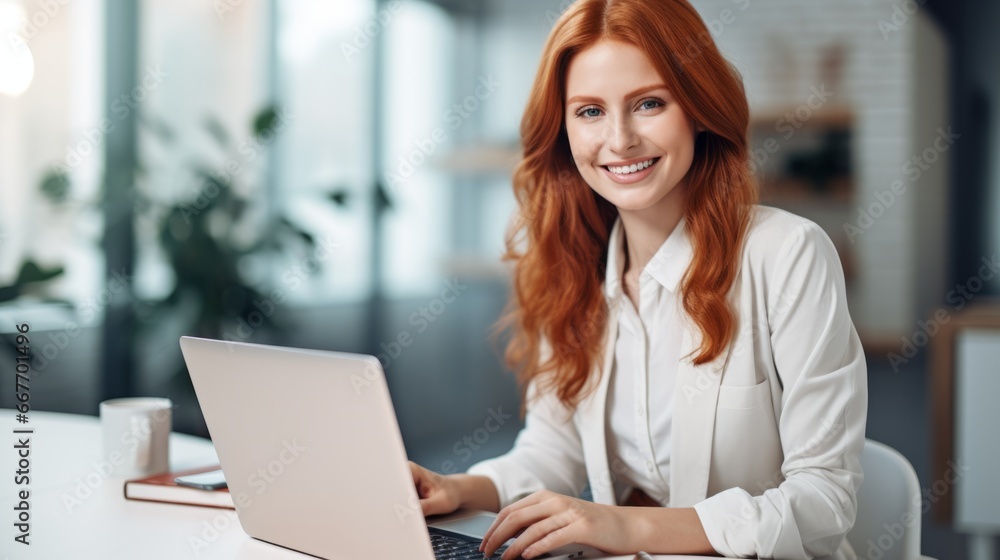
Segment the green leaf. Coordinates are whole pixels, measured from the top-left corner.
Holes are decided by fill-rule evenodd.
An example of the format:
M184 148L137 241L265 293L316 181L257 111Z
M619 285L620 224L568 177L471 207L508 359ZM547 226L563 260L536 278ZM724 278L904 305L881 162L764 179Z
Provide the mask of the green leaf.
M274 106L268 106L260 111L253 120L252 130L255 137L259 138L266 131L273 131L278 118L277 111Z
M24 262L16 280L16 284L21 285L46 281L56 277L64 273L64 268L60 267L43 269L34 262L29 260Z
M64 202L68 195L71 185L70 179L67 174L61 171L53 170L44 176L40 185L40 189L45 196L52 202L58 204Z
M346 206L349 198L349 193L345 190L339 190L327 194L329 199L339 206Z
M294 235L298 236L310 246L314 245L315 241L313 235L304 230L293 223L285 217L281 217L279 221L280 224Z
M47 269L43 269L31 260L23 262L14 284L10 286L0 286L0 302L10 301L20 296L28 284L44 282L56 277L64 273L64 267L58 267Z

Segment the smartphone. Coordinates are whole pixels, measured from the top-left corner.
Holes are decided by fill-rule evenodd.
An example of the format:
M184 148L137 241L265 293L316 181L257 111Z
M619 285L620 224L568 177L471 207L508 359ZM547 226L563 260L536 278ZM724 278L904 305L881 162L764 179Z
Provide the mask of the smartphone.
M214 490L228 487L221 469L202 473L177 477L174 481L179 485L191 487L206 490Z

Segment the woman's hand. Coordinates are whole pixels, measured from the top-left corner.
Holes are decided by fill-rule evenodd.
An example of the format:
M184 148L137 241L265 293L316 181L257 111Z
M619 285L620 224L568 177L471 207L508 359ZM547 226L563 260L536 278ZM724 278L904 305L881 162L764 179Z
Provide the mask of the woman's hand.
M627 554L635 552L627 516L627 508L594 503L545 490L541 490L502 509L485 535L480 550L488 555L492 555L505 542L523 530L502 556L502 560L511 560L521 555L526 560L564 545L574 543L588 545L611 554Z
M459 489L455 481L447 477L424 468L409 460L410 468L413 476L413 480L417 490L420 504L424 515L445 514L450 513L458 509L461 504L461 497Z

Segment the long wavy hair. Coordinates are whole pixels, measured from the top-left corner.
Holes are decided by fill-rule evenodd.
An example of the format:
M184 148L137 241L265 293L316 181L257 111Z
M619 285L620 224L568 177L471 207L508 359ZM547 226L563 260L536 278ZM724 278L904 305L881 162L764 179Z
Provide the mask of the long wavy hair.
M737 275L742 246L757 200L757 186L750 165L748 143L749 108L740 74L720 53L699 14L686 0L578 0L558 19L545 44L541 61L520 127L524 155L514 172L513 183L519 210L507 234L504 260L513 262L513 294L496 331L510 331L505 360L516 373L523 399L530 381L537 377L540 391L554 390L560 402L574 409L603 353L608 307L602 291L610 230L619 212L587 185L574 164L564 122L564 104L567 67L575 54L604 39L628 43L644 51L678 104L706 130L697 136L686 196L685 222L693 244L693 259L681 283L683 309L702 334L694 364L712 361L729 345L737 319L727 297Z

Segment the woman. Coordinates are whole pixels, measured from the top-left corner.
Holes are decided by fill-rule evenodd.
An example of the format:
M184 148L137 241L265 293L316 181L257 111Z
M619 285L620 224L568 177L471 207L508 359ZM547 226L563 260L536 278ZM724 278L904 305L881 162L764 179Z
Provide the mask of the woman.
M611 553L693 553L770 558L855 557L844 537L854 524L867 410L866 368L862 348L847 309L843 274L834 245L816 224L786 212L756 205L756 188L748 163L748 105L739 74L723 59L696 11L685 0L579 0L559 19L548 40L521 127L524 155L513 180L521 211L506 246L515 266L508 361L516 370L526 398L526 424L508 454L473 465L466 474L442 476L410 463L425 514L447 513L461 507L500 511L481 546L487 555L515 536L503 558L532 558L566 543L587 544ZM578 498L588 484L593 501Z

